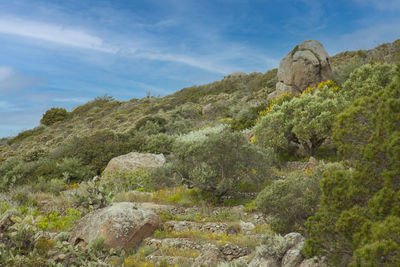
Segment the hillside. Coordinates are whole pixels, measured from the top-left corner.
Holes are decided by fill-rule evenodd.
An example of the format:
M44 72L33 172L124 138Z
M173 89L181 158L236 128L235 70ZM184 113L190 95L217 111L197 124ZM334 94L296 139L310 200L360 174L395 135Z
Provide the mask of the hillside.
M120 102L109 96L98 97L67 112L61 108L51 109L44 114L41 125L0 141L0 266L181 266L309 266L395 266L400 264L400 245L399 241L400 129L398 124L400 112L400 39L392 43L383 44L373 49L343 52L329 58L334 80L322 81L296 95L284 93L270 100L267 96L275 90L278 68L262 73L233 73L216 82L186 88L164 97L149 96ZM76 245L85 238L71 239L80 219L122 202L136 203L135 210L151 210L159 220L156 230L142 242L138 248L110 249L103 239L90 240L85 248ZM103 171L112 158L132 152L164 154L167 162L159 167L117 172Z

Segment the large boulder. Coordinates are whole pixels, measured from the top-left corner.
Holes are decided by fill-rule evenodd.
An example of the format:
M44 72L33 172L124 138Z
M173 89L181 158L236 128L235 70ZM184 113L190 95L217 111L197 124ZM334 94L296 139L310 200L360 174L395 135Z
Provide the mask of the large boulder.
M329 56L321 43L317 41L314 40L310 41L306 41L298 45L281 60L277 76L278 81L276 85L276 92L272 93L271 97L274 96L274 97L286 92L295 95L302 92L309 87L316 85L320 82L332 79L333 76L329 61Z
M158 226L159 221L158 217L153 211L145 209L140 206L133 203L125 202L118 203L115 203L108 207L91 212L81 219L75 226L70 237L69 242L74 245L80 245L85 246L94 240L103 237L105 245L110 248L115 248L119 247L124 248L135 248L141 243L143 239L151 235Z
M163 154L141 153L136 152L132 152L127 154L116 157L110 160L105 169L104 172L106 175L115 173L116 172L133 172L140 169L148 169L155 168L163 166L166 160Z

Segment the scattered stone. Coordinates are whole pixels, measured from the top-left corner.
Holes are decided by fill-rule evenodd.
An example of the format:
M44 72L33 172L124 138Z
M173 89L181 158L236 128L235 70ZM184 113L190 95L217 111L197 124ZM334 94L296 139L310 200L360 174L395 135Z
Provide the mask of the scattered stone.
M113 248L121 247L124 248L134 248L140 244L144 238L152 234L154 230L158 227L158 216L152 211L143 208L133 203L125 202L118 203L114 203L108 207L91 212L81 219L75 226L70 237L69 242L74 245L80 245L85 246L92 241L103 236L106 247Z

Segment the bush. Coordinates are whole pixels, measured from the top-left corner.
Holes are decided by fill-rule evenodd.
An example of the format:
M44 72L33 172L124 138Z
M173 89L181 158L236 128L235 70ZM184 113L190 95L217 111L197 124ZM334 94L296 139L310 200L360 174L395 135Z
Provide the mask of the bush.
M68 113L65 108L59 108L55 107L46 111L41 120L40 119L40 123L44 125L49 126L57 122L66 120L68 116Z
M83 165L86 165L93 169L98 175L102 172L110 160L115 157L132 151L133 144L129 142L124 138L118 136L109 130L100 130L89 136L80 137L76 137L62 147L54 151L51 156L55 158L74 157L80 159Z
M363 96L370 96L376 92L384 88L391 82L394 75L396 71L392 65L385 63L383 64L367 64L360 67L354 70L350 75L348 79L344 82L342 92L347 100L352 101L359 98Z
M332 126L336 115L343 109L345 102L340 96L338 92L338 88L333 82L329 81L318 84L318 88L310 88L298 97L285 99L274 104L261 113L261 118L254 128L256 141L265 147L272 147L278 152L290 151L295 147L299 147L303 148L307 155L314 155L316 151L331 134Z
M334 130L334 136L340 151L348 161L351 168L327 170L321 182L322 192L320 207L317 213L308 220L306 227L310 237L306 242L303 252L308 257L316 255L326 255L331 263L338 266L344 266L350 263L354 266L397 266L400 259L399 249L400 243L398 238L400 211L400 127L399 121L400 113L400 70L396 67L397 74L387 78L394 81L383 89L376 87L367 88L376 91L372 95L362 97L354 101L352 105L340 115Z
M274 231L284 234L291 232L298 232L304 230L304 224L308 217L315 213L319 202L319 198L321 194L321 190L319 185L323 170L332 166L323 164L314 169L311 173L305 172L295 172L291 173L283 180L277 180L260 192L256 199L255 203L258 209L267 214L274 215L275 217L271 225Z
M264 150L256 146L247 143L242 133L232 132L227 126L221 125L216 127L192 132L186 135L177 138L173 148L172 160L172 169L177 180L181 181L191 187L195 187L203 191L210 192L213 198L220 199L223 195L230 194L237 192L240 184L246 182L259 183L269 179L269 168L272 162L272 157Z

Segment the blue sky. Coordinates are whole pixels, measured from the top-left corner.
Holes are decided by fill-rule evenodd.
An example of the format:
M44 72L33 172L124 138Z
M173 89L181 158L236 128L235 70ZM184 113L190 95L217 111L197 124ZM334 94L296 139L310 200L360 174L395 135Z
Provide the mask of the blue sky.
M280 59L297 44L305 40L314 39L321 41L331 56L343 50L367 49L400 38L400 0L296 0L292 1L276 0L79 0L50 1L40 0L0 0L0 137L14 135L21 131L37 126L42 115L48 109L55 106L70 109L95 97L107 94L121 100L144 97L148 91L153 95L166 95L187 86L203 84L218 80L227 74L237 71L250 72L262 72L278 66Z

